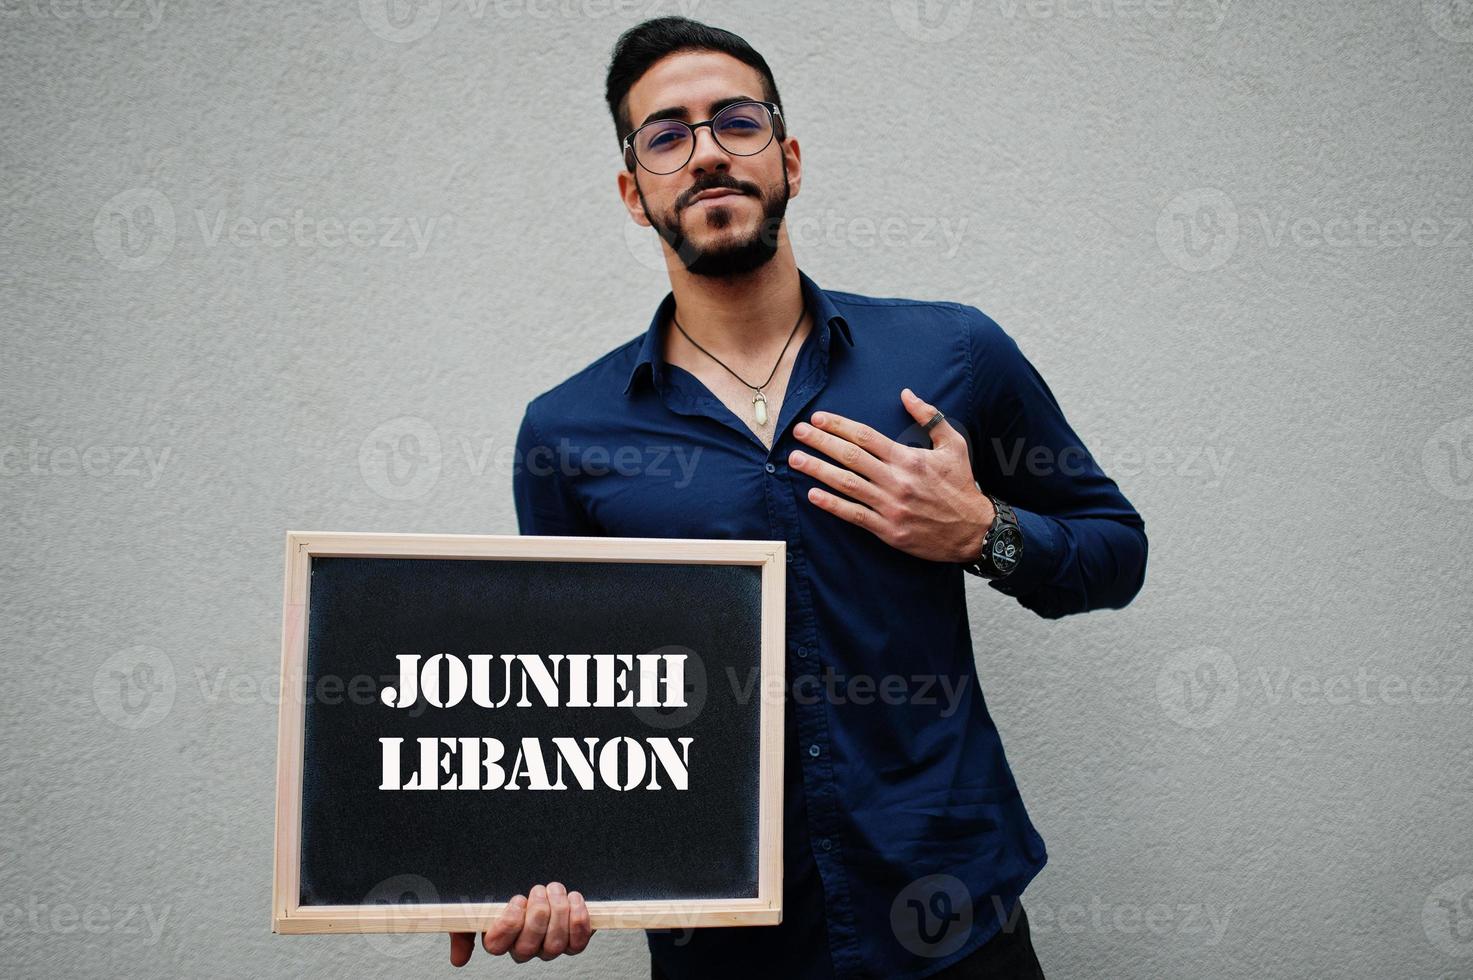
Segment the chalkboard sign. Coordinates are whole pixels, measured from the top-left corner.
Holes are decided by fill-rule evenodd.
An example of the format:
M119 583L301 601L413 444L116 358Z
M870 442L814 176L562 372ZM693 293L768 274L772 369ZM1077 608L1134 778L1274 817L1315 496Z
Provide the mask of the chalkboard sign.
M496 535L287 533L272 927L278 933L480 931L490 926L512 896L554 879L584 894L594 929L773 925L781 920L785 542L779 541Z

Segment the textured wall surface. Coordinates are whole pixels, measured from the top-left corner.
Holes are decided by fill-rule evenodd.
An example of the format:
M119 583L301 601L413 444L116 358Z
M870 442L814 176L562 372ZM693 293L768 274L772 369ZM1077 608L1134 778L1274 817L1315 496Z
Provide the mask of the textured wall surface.
M513 533L510 449L525 401L643 329L668 285L652 231L631 225L616 197L612 127L602 102L603 70L617 32L648 15L682 12L744 34L772 63L807 172L788 216L799 264L827 288L977 304L1019 340L1087 443L1145 517L1152 547L1146 589L1128 609L1044 622L977 582L968 586L980 677L1051 862L1025 897L1044 968L1057 977L1466 976L1473 972L1473 561L1473 139L1473 8L1467 0L1287 4L1217 0L975 0L810 4L561 0L221 4L139 0L0 0L0 648L2 652L0 950L10 976L399 976L450 971L445 937L274 937L269 931L281 556L286 528ZM478 955L469 968L504 975L647 977L643 933L601 931L583 956L528 968Z

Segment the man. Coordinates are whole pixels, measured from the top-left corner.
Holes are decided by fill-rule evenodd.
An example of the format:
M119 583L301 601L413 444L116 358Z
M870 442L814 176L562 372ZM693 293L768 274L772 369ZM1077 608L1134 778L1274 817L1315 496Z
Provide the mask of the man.
M784 918L778 926L646 931L654 977L921 977L1041 976L1019 898L1047 860L1044 844L1028 818L977 680L965 601L967 571L1043 618L1127 605L1142 587L1147 553L1143 521L1073 433L1048 387L1007 334L975 307L825 291L798 269L782 218L802 185L801 157L765 60L735 35L674 16L646 22L620 36L609 68L607 96L626 160L617 184L632 220L657 230L673 287L645 330L529 403L518 434L514 498L522 534L781 539L787 541L787 669L793 684L785 716ZM524 960L582 951L592 934L583 897L555 881L517 896L481 941L488 951ZM474 936L452 936L452 963L469 959Z

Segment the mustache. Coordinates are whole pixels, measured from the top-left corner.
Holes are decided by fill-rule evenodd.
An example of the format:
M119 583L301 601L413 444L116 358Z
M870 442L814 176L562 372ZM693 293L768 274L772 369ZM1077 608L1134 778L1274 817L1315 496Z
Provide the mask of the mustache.
M705 191L715 189L729 189L745 195L761 197L760 190L755 185L727 176L717 176L702 181L693 186L681 195L677 202L677 210L683 210L691 204L696 196Z

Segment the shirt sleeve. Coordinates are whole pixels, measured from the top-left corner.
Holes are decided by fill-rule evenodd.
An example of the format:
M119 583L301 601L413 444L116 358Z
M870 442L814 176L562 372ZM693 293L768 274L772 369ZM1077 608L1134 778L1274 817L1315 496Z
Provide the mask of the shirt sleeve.
M1051 619L1099 608L1123 608L1143 587L1148 547L1144 521L1113 480L1106 475L1066 419L1048 385L1012 339L991 318L974 307L958 305L969 329L973 404L969 438L974 476L980 488L1014 507L1024 541L1022 557L1013 572L988 584L1042 617Z
M589 519L569 483L567 474L561 471L566 459L556 452L556 447L544 438L533 417L533 406L529 405L524 413L516 440L513 471L513 496L519 531L523 535L594 535L599 533L596 525Z

